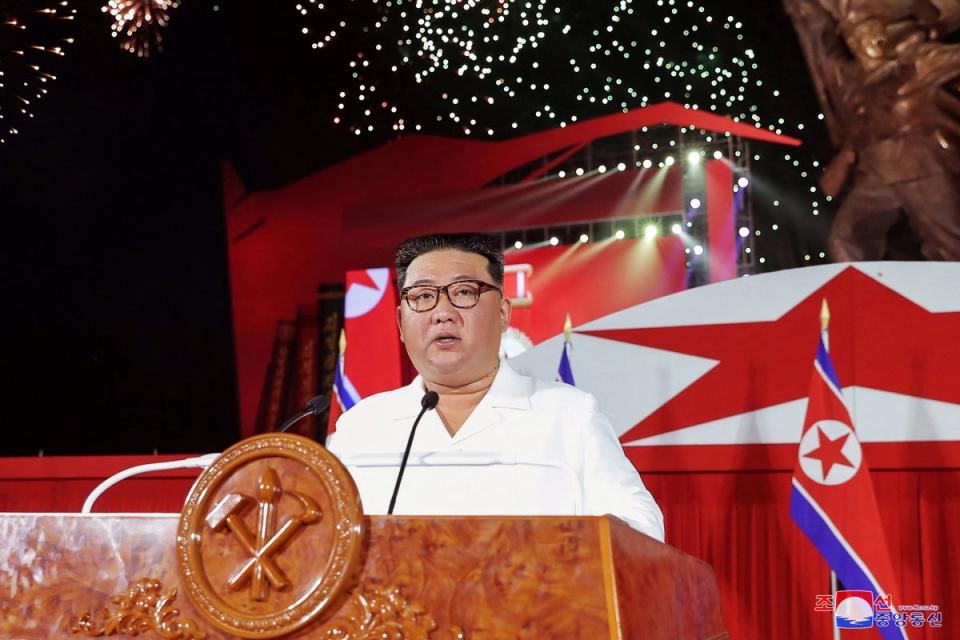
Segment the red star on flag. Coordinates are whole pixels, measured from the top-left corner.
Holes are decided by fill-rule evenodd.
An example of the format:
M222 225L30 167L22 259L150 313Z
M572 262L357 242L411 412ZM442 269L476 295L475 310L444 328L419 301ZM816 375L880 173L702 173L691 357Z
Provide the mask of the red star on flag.
M854 466L847 457L843 454L842 449L851 434L845 433L832 441L822 428L818 427L818 440L819 444L818 448L806 453L804 457L812 458L820 461L824 480L826 480L831 470L834 465L844 465L850 467Z

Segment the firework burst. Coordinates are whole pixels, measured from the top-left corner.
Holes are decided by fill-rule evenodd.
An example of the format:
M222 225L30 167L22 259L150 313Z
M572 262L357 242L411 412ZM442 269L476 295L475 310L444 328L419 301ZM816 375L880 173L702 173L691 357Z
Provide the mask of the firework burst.
M102 12L112 15L111 36L121 40L121 48L140 57L148 57L152 51L162 51L162 39L161 30L168 24L171 11L179 6L178 0L110 0L102 8Z
M56 78L55 71L59 61L73 40L70 35L76 10L71 9L67 0L45 6L31 0L13 0L0 9L0 145L19 133L24 122L34 117L35 106L48 92L48 88Z

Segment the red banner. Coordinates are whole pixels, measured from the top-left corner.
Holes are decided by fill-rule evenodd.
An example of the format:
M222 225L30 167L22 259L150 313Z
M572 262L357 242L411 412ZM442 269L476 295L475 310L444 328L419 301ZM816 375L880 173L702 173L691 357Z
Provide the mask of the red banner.
M507 274L505 280L505 293L516 300L510 326L524 335L534 345L562 332L566 313L570 314L573 325L577 326L626 308L685 289L686 279L685 256L683 242L676 234L663 237L616 240L560 246L550 246L511 251L506 254Z

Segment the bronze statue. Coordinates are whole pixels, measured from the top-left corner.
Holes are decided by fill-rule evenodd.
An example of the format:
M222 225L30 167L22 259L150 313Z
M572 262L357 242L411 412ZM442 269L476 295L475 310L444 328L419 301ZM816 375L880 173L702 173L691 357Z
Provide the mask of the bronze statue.
M843 196L829 239L831 257L838 261L925 258L931 260L960 260L960 71L960 44L949 43L960 27L960 0L783 0L793 22L810 69L832 141L840 151L825 170L820 184L830 197Z

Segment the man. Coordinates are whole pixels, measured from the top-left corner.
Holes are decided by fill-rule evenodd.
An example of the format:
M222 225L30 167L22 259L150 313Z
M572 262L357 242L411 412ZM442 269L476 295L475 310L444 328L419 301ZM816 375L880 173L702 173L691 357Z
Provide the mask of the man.
M479 234L440 234L406 240L398 249L396 259L397 282L401 300L396 312L401 339L419 375L409 386L364 399L341 417L328 447L354 471L367 512L386 512L383 495L394 487L385 474L365 474L362 461L374 454L402 453L425 391L440 394L436 410L427 412L421 420L412 447L416 459L463 460L463 464L440 464L419 474L420 484L407 474L400 489L396 512L429 514L468 513L546 515L615 515L646 535L664 540L661 511L625 455L611 426L592 395L565 384L549 383L519 375L498 358L501 333L508 327L512 305L503 295L503 255L494 239ZM486 475L469 475L474 466Z

